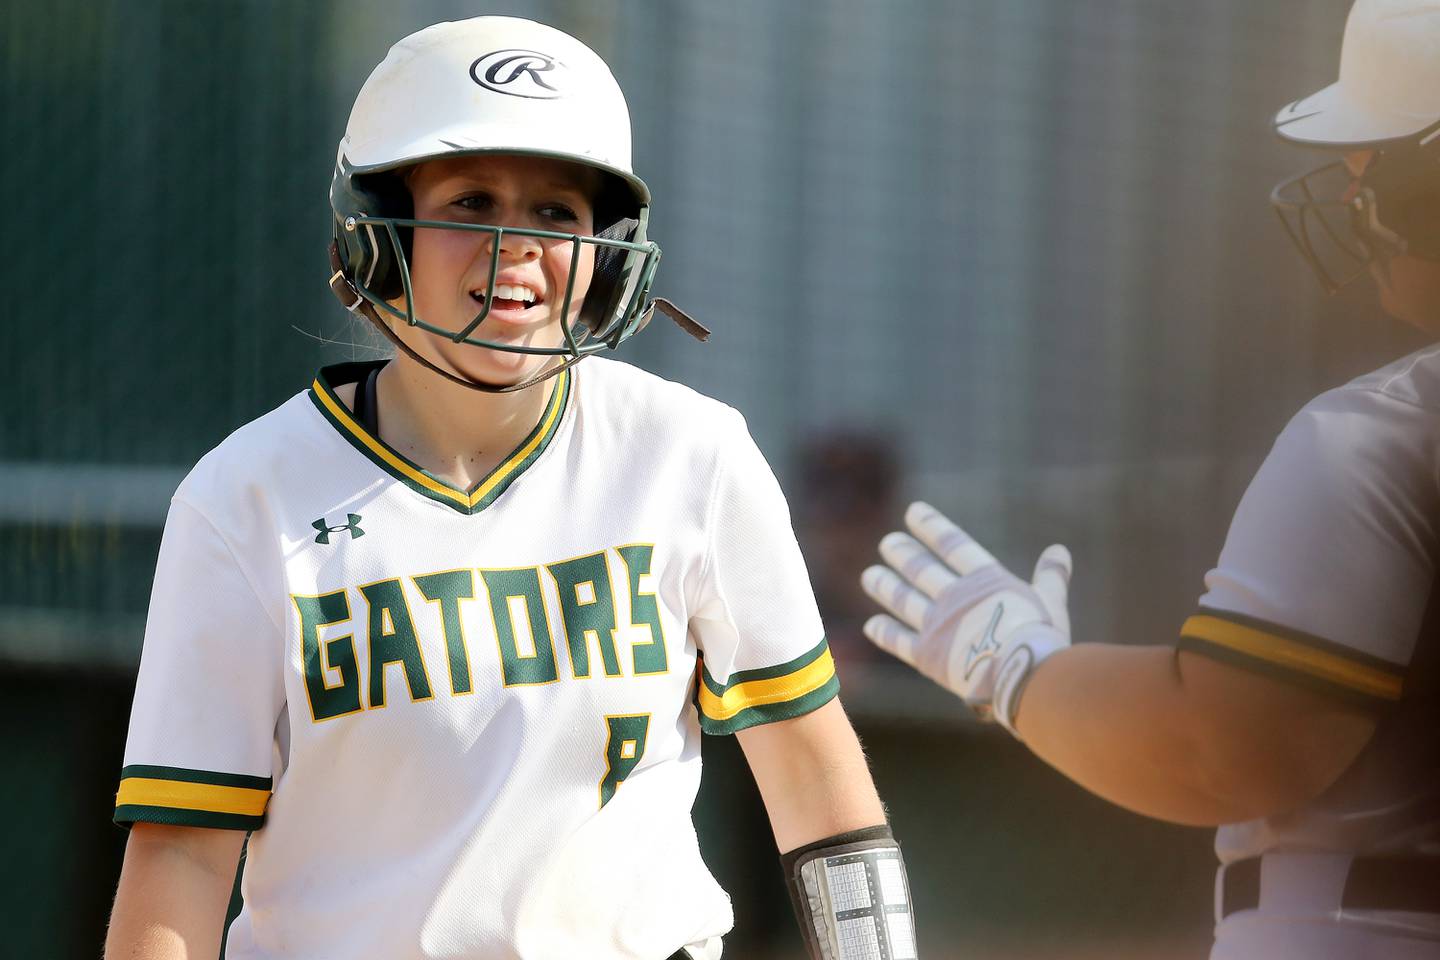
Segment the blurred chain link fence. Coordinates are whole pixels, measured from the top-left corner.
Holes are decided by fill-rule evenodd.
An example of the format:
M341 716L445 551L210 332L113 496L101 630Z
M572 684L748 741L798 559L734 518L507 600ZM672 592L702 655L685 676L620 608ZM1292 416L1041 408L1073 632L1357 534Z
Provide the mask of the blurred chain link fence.
M1263 199L1270 182L1306 161L1268 135L1270 110L1331 78L1345 3L907 2L555 3L489 5L550 21L583 35L612 63L632 102L637 167L656 192L655 231L667 250L659 284L718 331L710 346L654 330L633 345L629 358L738 404L784 478L803 438L843 427L889 435L907 478L903 486L952 509L1003 552L1031 550L1047 534L1076 542L1082 622L1097 637L1159 639L1192 599L1240 485L1284 417L1313 392L1395 350L1362 301L1322 302L1271 221ZM22 2L6 5L3 104L15 136L1 158L13 213L0 245L18 311L10 330L0 462L5 608L134 618L143 613L153 535L174 479L221 435L302 387L317 363L375 349L325 292L326 184L350 96L393 38L428 21L475 12L457 3ZM790 489L800 511L809 491Z
M628 348L627 358L739 405L787 485L798 515L816 492L794 484L797 447L841 428L888 438L907 494L924 494L1020 564L1048 538L1069 539L1077 553L1077 623L1090 639L1165 640L1194 598L1239 489L1284 418L1314 392L1401 349L1363 297L1321 301L1263 202L1271 182L1307 161L1269 136L1270 111L1333 77L1344 0L1189 3L922 0L791 4L550 0L485 7L544 19L584 36L611 62L632 102L638 169L656 193L654 232L667 250L659 284L718 332L704 348L658 326ZM95 657L128 668L135 656L157 532L169 490L190 463L228 431L301 389L318 363L375 351L374 339L352 324L326 293L327 181L351 96L391 40L430 21L477 12L460 3L13 0L4 7L0 100L13 135L0 159L12 211L0 247L12 295L0 441L0 650L22 660ZM45 636L81 638L39 645L30 625L46 622Z
M1273 110L1333 79L1347 0L944 0L781 2L770 0L558 0L496 3L244 0L9 0L0 7L0 109L9 137L0 159L8 206L0 253L9 298L0 397L0 659L8 670L134 669L167 496L191 463L232 429L304 388L317 365L377 350L327 293L328 180L351 97L393 40L429 22L484 12L529 15L581 35L613 66L634 117L636 168L655 193L653 232L666 251L657 286L717 332L704 347L659 324L625 349L625 358L738 405L784 482L818 575L851 585L875 543L870 529L836 533L861 510L882 531L912 494L931 499L1020 569L1051 539L1069 542L1077 558L1073 620L1080 640L1167 642L1194 602L1241 488L1287 417L1313 394L1409 349L1405 333L1379 316L1364 289L1323 300L1264 202L1272 182L1311 161L1270 135ZM950 700L866 658L853 616L837 608L832 631L853 710L872 721L959 717ZM833 437L872 445L894 479L880 494L835 494L836 473L805 452Z

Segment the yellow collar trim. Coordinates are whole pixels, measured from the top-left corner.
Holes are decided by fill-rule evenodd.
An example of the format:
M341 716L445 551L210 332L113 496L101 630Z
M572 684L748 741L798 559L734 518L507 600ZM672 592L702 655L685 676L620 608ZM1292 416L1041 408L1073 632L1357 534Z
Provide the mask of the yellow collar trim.
M437 479L401 456L390 447L366 431L318 376L312 384L313 392L334 420L378 459L410 482L471 511L501 484L511 477L515 470L549 438L564 408L569 391L570 370L564 370L556 377L549 403L539 426L528 439L470 492L461 491Z

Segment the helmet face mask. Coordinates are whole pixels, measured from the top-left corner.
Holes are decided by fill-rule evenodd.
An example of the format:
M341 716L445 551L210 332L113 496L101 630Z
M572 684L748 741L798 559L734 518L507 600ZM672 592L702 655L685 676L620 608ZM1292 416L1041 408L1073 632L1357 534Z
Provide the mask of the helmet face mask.
M1332 294L1365 274L1375 252L1354 227L1360 216L1356 204L1362 201L1358 191L1349 202L1344 198L1351 183L1343 161L1334 161L1284 180L1273 189L1270 200L1287 234L1310 266L1327 294Z
M1370 267L1402 254L1440 261L1440 126L1411 142L1383 146L1357 179L1342 160L1335 160L1280 182L1271 193L1270 201L1292 241L1329 295L1369 272Z
M1362 172L1352 176L1339 159L1279 183L1270 198L1288 234L1328 293L1400 256L1440 261L1440 61L1434 54L1440 43L1440 3L1435 0L1355 0L1346 22L1337 81L1281 109L1274 118L1274 130L1282 140L1339 154L1369 154Z
M536 355L566 356L572 360L605 349L612 349L639 329L661 252L657 244L644 238L649 208L638 209L635 217L622 217L591 235L495 225L414 219L409 193L398 175L375 175L365 178L336 174L331 205L356 211L336 220L335 239L351 288L379 313L452 341L482 348ZM415 312L411 278L413 232L418 229L488 234L491 251L486 289L493 289L500 267L501 238L508 235L567 242L574 248L560 312L564 344L552 348L491 341L474 334L490 311L489 299L466 326L456 330L433 324ZM584 247L593 248L595 260L591 281L577 314L574 310L576 276ZM365 206L386 211L387 216L366 213ZM339 204L333 196L338 189L342 192Z
M509 17L481 17L434 25L398 42L361 88L340 145L330 195L333 217L333 289L350 310L363 313L401 350L450 379L487 392L523 389L593 353L613 348L644 327L651 313L649 294L660 256L660 247L648 238L649 190L630 170L630 119L619 87L600 57L572 37L539 23ZM488 290L496 285L501 237L522 236L572 245L571 266L561 305L562 344L543 347L493 341L478 333L490 309L489 297L471 320L457 330L441 326L416 313L412 286L413 238L416 229L486 233L491 239ZM402 171L433 159L484 155L532 157L586 166L601 173L594 235L528 229L504 225L418 219ZM512 385L496 386L454 376L415 354L389 327L396 321L457 343L484 349L560 358L535 376ZM588 246L595 256L592 277L583 298L576 295L577 266Z
M387 297L360 279L351 282L357 293L378 310L409 325L463 344L518 353L578 357L613 347L628 336L639 322L659 258L659 247L652 242L639 243L620 239L520 228L362 215L344 220L345 231L363 234L362 247L389 251L375 259L394 258L383 275L393 270L399 281L398 295ZM618 280L586 292L585 297L610 306L603 317L582 308L575 322L561 324L566 344L558 347L542 347L496 342L472 336L491 309L488 300L468 325L458 331L431 324L414 312L410 265L401 232L419 229L437 229L484 233L492 238L487 289L493 287L499 270L500 241L506 234L569 242L573 247L571 268L561 308L561 316L571 316L576 275L584 246L595 246L597 263L605 258L617 264ZM390 301L401 301L403 310Z

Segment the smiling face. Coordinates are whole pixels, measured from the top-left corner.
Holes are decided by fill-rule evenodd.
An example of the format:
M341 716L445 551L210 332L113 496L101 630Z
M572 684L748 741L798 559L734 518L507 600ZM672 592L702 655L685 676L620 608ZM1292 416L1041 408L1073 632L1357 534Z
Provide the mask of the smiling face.
M495 282L491 290L491 262L496 239L489 232L416 228L409 260L416 315L432 325L459 332L469 325L491 297L488 317L468 336L497 343L556 348L565 342L561 323L575 323L590 283L594 259L594 245L581 245L568 318L560 316L576 246L571 241L506 233L500 240ZM478 155L431 160L411 169L406 181L413 198L415 218L586 235L594 235L593 201L600 186L600 173L582 165L544 158L507 155ZM553 356L522 354L458 343L401 323L395 331L421 355L467 378L497 385L515 384L559 361Z

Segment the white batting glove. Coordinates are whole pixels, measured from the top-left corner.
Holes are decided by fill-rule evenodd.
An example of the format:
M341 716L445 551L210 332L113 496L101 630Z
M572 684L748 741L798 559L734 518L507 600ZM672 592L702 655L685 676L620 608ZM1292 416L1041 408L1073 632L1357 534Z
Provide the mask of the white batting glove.
M879 614L868 619L863 630L870 640L961 697L982 719L997 721L1013 734L1021 692L1030 675L1043 660L1071 644L1067 597L1072 558L1064 545L1051 545L1039 557L1031 584L1013 575L971 537L933 507L917 501L906 510L905 521L913 535L894 531L880 541L880 553L888 566L875 565L864 570L860 582L868 595L893 615Z

